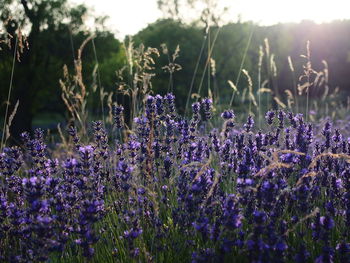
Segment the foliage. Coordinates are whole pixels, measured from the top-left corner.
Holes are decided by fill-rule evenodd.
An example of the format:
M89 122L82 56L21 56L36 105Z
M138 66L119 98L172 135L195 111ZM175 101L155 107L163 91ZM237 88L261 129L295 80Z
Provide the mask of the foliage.
M5 26L4 37L8 33L12 35L12 47L16 46L16 38L20 37L17 33L21 27L26 33L29 49L24 49L15 65L15 76L13 84L13 91L10 101L12 108L19 99L20 104L13 122L12 131L13 138L18 140L20 131L30 130L33 117L43 109L62 113L64 108L60 98L60 93L58 80L61 76L63 65L70 61L69 68L74 65L75 53L75 46L80 45L86 37L82 19L87 13L86 6L69 7L66 0L48 1L37 1L30 3L24 0L12 6L12 1L2 2L4 11L3 21L9 18L4 16L12 14L10 22L3 24ZM121 62L120 55L120 44L110 32L96 32L95 49L98 61L91 46L88 55L83 57L88 65L85 72L90 74L97 63L103 68L107 68L102 65L107 62L111 55L118 58L112 65L116 67ZM0 67L4 69L0 73L1 83L8 83L9 69L8 65L12 59L13 50L3 48L0 54L3 59ZM110 68L103 73L99 84L110 90L114 87L114 81L103 76L113 75ZM8 85L1 85L2 96L7 94ZM7 101L6 97L0 97L2 101ZM86 82L90 82L88 77ZM92 84L92 76L90 79Z
M160 51L160 57L156 59L151 73L157 76L150 82L153 92L163 94L173 90L177 95L177 105L180 112L185 112L188 93L192 102L196 100L196 93L203 97L212 95L216 107L231 104L231 98L236 111L245 112L244 104L249 102L246 90L249 86L242 73L243 68L247 71L252 79L254 96L260 103L261 112L278 106L291 104L296 99L295 92L298 84L303 85L297 79L302 73L304 61L300 58L300 54L305 54L305 43L310 39L311 61L315 71L320 72L326 69L323 62L327 61L327 67L331 72L327 81L328 94L337 91L342 104L346 104L348 80L348 63L347 34L348 22L342 21L321 25L305 22L301 24L286 24L264 27L249 23L233 23L218 27L214 24L209 28L201 28L200 24L185 24L177 20L167 19L157 21L135 35L132 39L134 51L143 44L145 48L157 48L159 52L165 44L168 51L167 55ZM15 105L18 94L26 94L25 98L31 98L30 102L25 100L19 107L18 117L26 106L26 128L13 126L13 136L21 131L30 129L31 119L42 111L57 113L63 115L64 105L60 99L60 91L58 81L62 76L63 65L67 64L69 71L73 71L77 48L87 36L80 31L83 27L81 16L86 10L82 7L77 7L77 11L59 24L50 24L50 29L45 26L40 28L40 34L35 35L37 44L33 46L27 37L30 50L22 49L23 62L16 62L11 106ZM123 68L127 63L127 51L112 34L106 31L97 31L93 43L87 44L83 57L83 71L84 81L90 91L87 105L92 115L101 115L108 111L106 102L112 91L114 99L125 106L128 119L132 119L132 107L128 98L116 94L116 89L122 81L130 86L132 77ZM6 48L9 39L3 33L0 68L1 90L1 101L6 102L5 94L7 93L13 55L13 51ZM310 110L321 109L313 103L326 94L324 88L310 87ZM176 63L182 69L171 74L165 69L178 46ZM7 31L14 33L20 23L7 23ZM238 93L232 97L228 80L237 86ZM259 71L260 50L264 53ZM291 73L288 55L295 71ZM30 88L26 88L26 92L21 92L21 88L30 84ZM123 81L114 75L116 70L119 77L123 75ZM20 6L16 9L19 13L24 12ZM68 26L69 17L75 21ZM323 111L332 112L323 106ZM265 92L271 89L273 94ZM265 91L259 95L258 90ZM129 43L127 38L124 45ZM325 35L330 36L327 41Z
M178 45L180 50L178 58L176 59L177 64L181 65L181 70L175 73L173 77L173 89L172 91L176 93L180 101L184 101L184 99L187 94L187 89L191 82L196 62L194 58L198 53L198 47L200 47L203 37L200 30L195 27L185 26L187 25L168 19L170 20L160 20L147 28L139 32L133 39L136 46L142 43L147 47L156 47L160 49L161 45L165 44L169 53L174 53ZM165 93L170 91L169 74L163 67L169 64L169 59L168 54L161 54L160 58L156 60L155 69L155 73L157 77L153 80L153 89L155 93L165 94ZM184 104L178 102L180 109L184 110ZM200 72L198 72L196 79L198 84L200 78ZM192 37L190 42L188 36ZM176 42L172 41L177 38Z

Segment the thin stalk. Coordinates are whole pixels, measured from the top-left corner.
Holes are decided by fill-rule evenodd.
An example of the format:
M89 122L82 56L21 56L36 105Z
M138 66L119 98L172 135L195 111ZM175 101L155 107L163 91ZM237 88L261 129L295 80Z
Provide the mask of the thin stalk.
M95 62L97 66L97 75L98 83L100 91L100 95L101 109L103 124L105 125L104 108L104 97L102 89L101 81L100 77L99 64L97 56L97 54L95 46L94 39L92 39L93 53L94 51Z
M201 48L196 64L194 74L193 74L191 82L189 91L186 102L185 111L185 115L186 115L189 104L189 102L193 88L194 83L195 79L198 69L200 61L201 58L204 50L205 42L206 44L207 35L207 33L204 37Z
M295 73L294 68L291 57L289 56L288 55L288 60L290 69L292 74L293 88L294 93L295 107L296 113L299 113L298 98L297 99L298 94L297 93L297 87L295 77Z
M258 104L259 102L258 109L258 116L259 128L261 128L261 90L260 92L261 86L261 71L263 56L264 55L263 50L261 45L259 48L259 55L258 72Z
M264 39L265 47L266 59L266 63L267 79L267 84L269 89L271 89L271 83L270 78L271 73L270 72L270 52L269 43L267 38ZM271 92L270 96L266 96L266 103L268 110L270 107L270 98L273 98L273 94L272 89Z
M71 28L69 25L68 30L69 28L70 41L72 53L73 59L74 62L76 60L75 56L75 52L73 39L72 34Z
M172 73L170 73L169 76L169 82L168 86L167 93L172 92L173 92L173 80Z
M207 61L206 62L203 75L202 76L198 91L197 93L200 94L204 79L205 75L205 73L207 70L208 64L209 66L210 61L209 59L213 51L213 49L214 47L218 36L221 28L218 28L218 29L214 38L212 45L211 45Z
M250 46L252 37L253 36L254 28L252 23L251 25L251 29L247 44L244 52L240 66L238 73L235 84L237 88L238 87L239 79L240 81L241 72L243 68L244 63L247 53L248 50ZM232 105L234 97L234 92L231 97L230 104L229 106L232 107Z
M167 93L172 92L173 92L173 79L172 72L173 71L169 70L169 81L168 86ZM167 52L168 62L169 66L171 62L170 58L169 53L169 52Z
M211 46L210 39L210 27L209 25L208 32L208 40L207 38L208 42L208 62L207 60L208 65L210 65L211 61L211 48L210 44ZM209 96L210 88L210 71L211 67L210 66L207 67L208 81L207 79L208 83L208 94Z
M305 111L306 123L308 121L308 117L309 107L309 87L307 87L306 93L307 91L306 106L306 113Z
M261 128L261 94L260 90L261 84L261 68L259 65L258 74L258 88L259 92L258 97L258 105L259 103L258 110L258 116L259 128Z
M5 132L6 128L7 118L9 108L11 92L12 92L13 80L15 64L16 56L17 52L18 40L18 36L16 35L15 41L15 45L13 57L12 67L8 93L6 107L4 120L2 136L1 141L1 150L3 149L4 145Z
M306 45L307 51L307 66L306 71L307 69L306 77L307 75L307 81L308 85L306 90L307 94L306 108L306 112L305 116L307 122L308 121L309 109L309 101L310 85L311 87L310 80L310 76L312 69L311 62L310 45L310 41L307 41L307 47Z

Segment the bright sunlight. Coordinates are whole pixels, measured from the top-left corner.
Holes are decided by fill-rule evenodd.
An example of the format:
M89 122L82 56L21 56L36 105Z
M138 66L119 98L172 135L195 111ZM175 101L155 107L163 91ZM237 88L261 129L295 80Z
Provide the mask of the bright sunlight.
M293 22L299 22L303 20L311 20L318 23L350 18L349 9L350 11L350 1L344 0L335 0L331 1L325 0L263 0L221 0L218 4L222 7L228 7L228 12L223 16L224 22L236 21L240 18L243 21L251 20L262 25L270 25L278 23ZM94 9L97 14L106 15L110 17L106 25L113 30L118 31L118 36L123 37L128 34L134 34L144 27L148 23L154 22L163 15L157 8L157 0L130 0L126 1L122 0L74 0L73 2L86 4ZM194 18L188 13L188 9L184 8L180 14L188 19Z
M318 23L341 19L346 19L350 17L348 10L350 9L350 1L344 0L335 0L331 1L323 0L310 0L306 1L302 0L266 0L262 1L256 0L242 0L232 1L226 0L222 2L230 7L230 14L241 14L243 20L251 20L270 25L271 24L289 22L299 22L303 20L311 20Z

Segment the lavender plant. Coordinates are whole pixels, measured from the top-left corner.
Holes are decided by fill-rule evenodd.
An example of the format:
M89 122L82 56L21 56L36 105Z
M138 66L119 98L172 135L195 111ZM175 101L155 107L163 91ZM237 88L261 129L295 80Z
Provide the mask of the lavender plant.
M325 121L319 124L306 122L302 115L279 111L266 113L266 125L260 130L255 129L253 116L249 116L245 124L236 123L233 110L226 110L221 115L223 122L221 129L208 124L214 116L210 98L192 104L193 114L190 120L178 115L174 105L174 94L146 96L144 112L134 119L133 130L129 130L122 136L112 136L100 121L93 122L91 141L81 140L76 129L72 127L67 131L72 138L72 146L58 159L53 158L52 151L45 143L44 132L38 129L33 136L23 133L23 149L16 147L5 147L0 155L0 261L7 262L253 262L349 262L350 184L350 145L349 134L342 122L338 124ZM123 123L123 107L114 106L115 129L111 133L129 129Z

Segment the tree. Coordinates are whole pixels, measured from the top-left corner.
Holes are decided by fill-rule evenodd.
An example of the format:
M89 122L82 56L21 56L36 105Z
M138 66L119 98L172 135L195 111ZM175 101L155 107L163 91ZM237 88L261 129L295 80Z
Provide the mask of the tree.
M32 120L36 113L43 109L54 111L64 112L64 106L61 100L58 81L62 76L62 68L65 63L72 69L76 51L82 41L87 37L83 18L88 14L88 9L83 5L71 7L66 0L23 0L19 2L11 0L1 1L0 8L3 12L1 18L4 31L13 35L11 50L1 52L0 67L8 68L5 74L0 73L1 82L7 85L0 84L1 94L7 94L8 84L8 71L16 40L16 33L20 27L26 32L29 49L24 49L19 61L15 64L15 75L10 102L11 107L10 112L18 99L19 105L11 127L11 134L18 143L21 131L31 131ZM96 64L95 51L97 51L100 66L111 74L111 70L104 67L104 63L111 64L110 57L118 57L120 52L120 44L110 32L96 32L95 44L97 48L93 50L91 45L84 56L85 70L92 71ZM106 81L102 80L100 85L107 85L111 88L113 81L109 79ZM9 17L11 22L4 23ZM2 97L3 102L8 98Z
M57 43L62 46L62 34L65 30L67 23L71 23L71 31L78 31L82 23L81 17L86 13L87 9L83 6L78 6L68 11L66 0L47 1L41 0L31 1L21 0L20 5L16 5L15 1L6 0L1 7L8 15L12 13L12 18L6 29L7 32L13 35L12 47L16 46L16 32L19 28L23 28L27 33L28 50L24 50L20 57L20 62L16 64L16 76L13 83L13 89L10 102L11 106L15 105L16 101L19 100L19 106L11 127L11 133L14 139L18 140L21 132L31 130L31 125L34 114L42 102L38 101L39 93L44 90L51 82L46 78L54 76L49 74L51 65L57 61L50 51L53 48L57 48ZM56 49L54 53L59 53L63 50Z
M195 23L201 21L206 27L212 25L218 25L221 21L221 16L229 9L226 7L222 7L219 0L157 0L158 8L162 11L165 18L170 18L174 20L179 20L183 22L185 21ZM192 12L188 12L189 9ZM187 16L183 14L187 14L188 18Z

